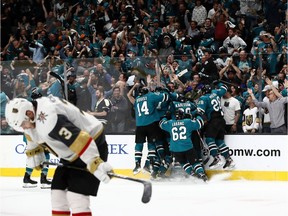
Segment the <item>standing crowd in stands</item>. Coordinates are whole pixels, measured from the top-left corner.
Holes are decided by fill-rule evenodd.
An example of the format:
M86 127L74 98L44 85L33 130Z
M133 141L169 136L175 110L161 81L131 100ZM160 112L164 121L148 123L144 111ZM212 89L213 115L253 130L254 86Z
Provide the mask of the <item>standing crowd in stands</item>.
M135 129L135 113L127 95L136 82L149 86L149 91L154 91L158 87L192 100L197 99L197 92L205 85L220 81L228 86L228 90L220 100L226 124L226 133L272 133L287 133L287 90L288 84L287 51L288 47L287 8L287 0L246 1L242 0L194 0L62 0L3 0L1 7L1 87L0 91L1 101L1 134L11 134L15 133L5 122L5 105L8 100L14 98L24 98L31 100L31 93L36 91L45 96L50 94L68 100L80 109L88 112L104 122L106 133L133 133ZM136 90L133 97L137 96ZM273 102L278 103L273 107Z

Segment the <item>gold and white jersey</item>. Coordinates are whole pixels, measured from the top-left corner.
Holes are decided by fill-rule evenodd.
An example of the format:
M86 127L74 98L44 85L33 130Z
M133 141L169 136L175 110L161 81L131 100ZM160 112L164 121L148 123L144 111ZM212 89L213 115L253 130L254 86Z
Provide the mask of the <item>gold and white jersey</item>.
M257 107L255 107L251 109L249 108L245 109L245 111L243 113L243 119L242 124L243 132L245 133L253 129L258 130L259 128L259 112Z
M47 97L43 97L36 99L37 105L35 113L35 129L24 130L27 140L27 150L32 149L41 144L45 144L49 149L53 153L58 157L72 162L73 161L80 157L87 165L94 158L99 155L98 149L94 141L103 131L103 124L93 116L80 110L75 106L67 101L51 95Z

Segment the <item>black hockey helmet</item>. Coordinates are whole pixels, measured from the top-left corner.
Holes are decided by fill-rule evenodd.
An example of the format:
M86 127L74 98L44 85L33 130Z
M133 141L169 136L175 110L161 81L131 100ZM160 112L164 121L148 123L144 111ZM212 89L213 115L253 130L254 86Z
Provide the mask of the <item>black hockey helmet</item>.
M175 112L175 116L177 120L180 120L185 118L185 115L183 111L179 109L178 108Z
M182 103L186 102L186 100L185 95L181 94L178 94L177 100Z
M35 88L32 88L31 93L31 98L34 100L38 98L42 97L42 95L39 91L37 87L33 87Z
M201 85L197 86L197 89L200 89L202 94L206 94L211 93L212 89L212 86L209 84L199 84Z
M143 95L147 94L149 91L149 90L146 86L140 85L138 89L138 95L142 96Z

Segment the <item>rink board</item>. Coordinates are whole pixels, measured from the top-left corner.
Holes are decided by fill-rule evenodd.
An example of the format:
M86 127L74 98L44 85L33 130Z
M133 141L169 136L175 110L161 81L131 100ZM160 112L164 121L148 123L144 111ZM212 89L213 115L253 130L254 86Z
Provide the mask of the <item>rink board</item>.
M254 180L271 180L288 181L288 136L282 135L225 135L225 141L230 149L230 153L236 164L235 170L231 171L231 180L241 179ZM22 135L18 136L0 136L0 176L23 176L25 169L25 165L26 157L24 153L25 149L25 144L22 139ZM132 170L134 167L134 147L135 137L132 135L107 135L107 141L109 149L109 161L117 173L133 176ZM134 177L147 178L150 176L146 173L140 173ZM221 170L207 170L208 175L221 172ZM55 168L51 167L49 169L49 176L53 176ZM51 156L51 161L58 162L57 158ZM33 171L33 175L38 176L41 174L37 171ZM146 158L147 151L143 151L143 158Z

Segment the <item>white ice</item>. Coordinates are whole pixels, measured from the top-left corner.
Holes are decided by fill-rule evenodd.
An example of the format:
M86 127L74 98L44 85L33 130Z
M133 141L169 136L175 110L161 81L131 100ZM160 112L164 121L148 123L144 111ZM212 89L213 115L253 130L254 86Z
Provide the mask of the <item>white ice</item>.
M114 215L121 216L155 216L187 216L200 215L205 216L209 215L216 216L270 216L274 215L279 216L286 216L288 207L288 182L258 181L248 181L244 180L234 181L225 181L216 179L207 184L198 184L188 181L182 182L178 181L172 182L152 182L153 188L152 197L150 202L146 204L141 203L141 199L143 188L141 184L119 179L113 179L107 184L102 184L97 197L91 198L91 207L94 216L110 216ZM0 216L47 216L51 215L50 190L37 188L29 189L22 188L22 178L16 177L0 177Z

